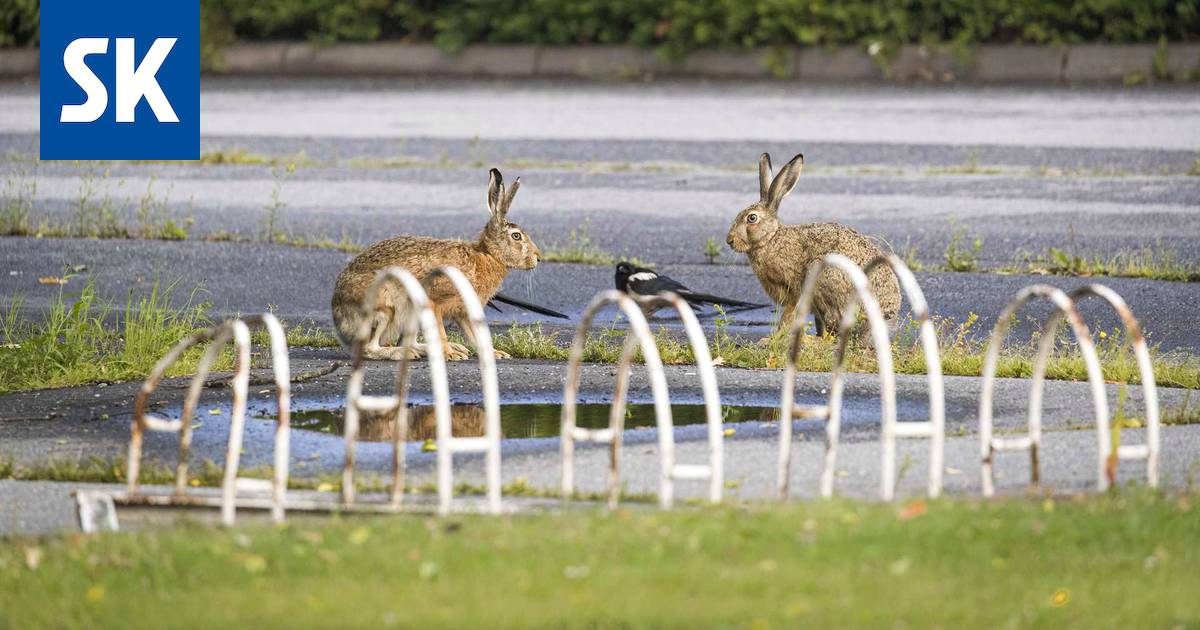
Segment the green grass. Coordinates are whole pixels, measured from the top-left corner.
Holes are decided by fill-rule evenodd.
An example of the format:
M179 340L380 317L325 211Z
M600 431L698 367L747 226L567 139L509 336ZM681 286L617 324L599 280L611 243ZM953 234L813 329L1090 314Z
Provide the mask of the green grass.
M586 219L582 226L571 230L565 242L552 243L543 248L541 260L545 262L567 263L604 266L610 266L621 260L628 260L636 265L643 266L649 264L637 258L620 258L595 244L589 234L590 220Z
M788 345L786 335L775 334L764 344L744 339L728 331L731 318L721 316L709 337L710 351L714 359L729 367L775 369L783 367ZM981 375L987 339L975 333L976 316L972 314L965 322L939 317L934 318L942 355L943 374L975 377ZM547 332L539 325L514 325L494 336L495 347L516 358L550 360L567 359L571 333ZM1120 330L1098 332L1094 341L1108 382L1139 383L1140 379L1135 361ZM1161 352L1153 347L1151 354L1157 383L1161 386L1200 389L1200 362L1188 355ZM916 321L909 320L902 323L893 339L892 351L896 372L903 374L925 374L924 356L920 348ZM1086 380L1086 366L1076 347L1069 343L1065 327L1059 327L1061 340L1048 364L1046 377L1057 380ZM1036 336L1031 340L1005 345L996 371L1000 377L1027 377L1031 376L1038 340ZM797 354L797 365L801 372L827 372L831 371L836 339L831 336L818 337L809 335ZM594 329L585 344L584 362L616 363L626 331L615 327ZM664 364L695 364L695 359L689 345L663 327L654 332L659 352ZM874 372L877 368L873 350L851 343L847 355L847 369L852 372ZM635 359L642 360L640 350Z
M946 500L902 506L844 501L658 511L629 509L515 517L456 517L442 520L417 517L351 518L295 521L284 527L246 526L231 532L199 525L94 536L19 540L0 547L0 625L15 627L154 627L202 624L209 626L372 627L398 625L421 627L859 627L1186 627L1200 621L1200 528L1196 528L1196 494L1162 495L1136 491L1089 498L996 501Z
M1200 282L1200 261L1182 260L1174 250L1160 246L1143 248L1139 250L1124 250L1107 257L1079 254L1069 250L1050 247L1044 255L1028 257L1023 266L1018 266L1014 270L1019 272L1088 277L1097 276L1139 278L1181 282Z
M160 285L157 279L147 291L130 295L123 310L118 313L113 305L97 297L91 281L84 282L76 294L69 289L72 278L68 277L68 284L61 286L43 317L32 321L21 314L23 299L17 295L1 308L0 334L0 393L23 390L127 380L144 376L169 348L198 329L208 325L207 304L195 302L196 291L180 306L171 305L176 284ZM174 375L192 373L204 346L200 346L186 353L168 374ZM215 369L229 369L232 354L227 354Z

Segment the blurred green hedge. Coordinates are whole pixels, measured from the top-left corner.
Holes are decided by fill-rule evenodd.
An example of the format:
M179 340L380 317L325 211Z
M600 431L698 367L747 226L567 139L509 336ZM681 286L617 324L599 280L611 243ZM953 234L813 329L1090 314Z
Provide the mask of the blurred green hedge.
M1162 36L1171 41L1200 39L1200 0L806 0L201 0L205 53L234 41L285 40L305 39L318 42L391 40L432 41L448 51L479 42L561 45L578 44L631 44L656 48L675 60L698 48L742 49L806 45L879 43L946 43L953 44L1002 43L1157 42ZM38 0L0 0L0 46L36 45L38 30Z

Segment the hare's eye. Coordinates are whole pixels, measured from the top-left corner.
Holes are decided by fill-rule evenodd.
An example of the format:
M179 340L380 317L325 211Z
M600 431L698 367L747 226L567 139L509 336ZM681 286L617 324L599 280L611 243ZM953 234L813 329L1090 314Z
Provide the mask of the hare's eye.
M513 232L511 235L514 240L518 241L522 240L522 236L520 232Z
M756 223L758 219L758 215L751 213L753 214L749 214L746 218L747 223L751 224Z

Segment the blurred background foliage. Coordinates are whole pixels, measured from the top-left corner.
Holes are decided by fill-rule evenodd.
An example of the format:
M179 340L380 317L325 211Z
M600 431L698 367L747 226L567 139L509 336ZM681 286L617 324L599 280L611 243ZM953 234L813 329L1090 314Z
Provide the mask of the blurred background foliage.
M680 59L699 48L737 50L791 46L880 43L885 46L908 43L967 45L991 43L1071 44L1085 42L1119 43L1200 40L1200 0L795 0L201 0L203 46L207 57L234 41L301 40L320 42L395 40L434 43L449 52L479 42L555 45L588 44L629 44L656 48L670 59ZM37 46L38 0L0 0L0 46Z

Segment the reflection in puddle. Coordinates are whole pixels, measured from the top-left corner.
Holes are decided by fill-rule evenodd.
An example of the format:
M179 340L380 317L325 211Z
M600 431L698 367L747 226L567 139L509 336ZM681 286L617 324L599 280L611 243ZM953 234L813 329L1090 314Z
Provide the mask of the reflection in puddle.
M509 404L501 406L501 425L503 438L555 437L559 435L561 404ZM341 435L344 429L343 409L311 409L292 412L292 424L294 428ZM453 404L450 409L454 436L463 437L483 436L485 417L482 407L469 404ZM360 421L360 439L367 441L390 441L394 435L394 415L378 412L362 413ZM436 438L436 418L433 406L414 406L409 409L408 440L421 441ZM724 423L777 419L776 408L724 406L722 410ZM577 425L588 428L602 428L608 425L609 404L579 404L577 408ZM626 410L625 428L653 427L655 423L653 404L629 404ZM672 405L672 415L675 426L705 423L705 409L703 405Z

